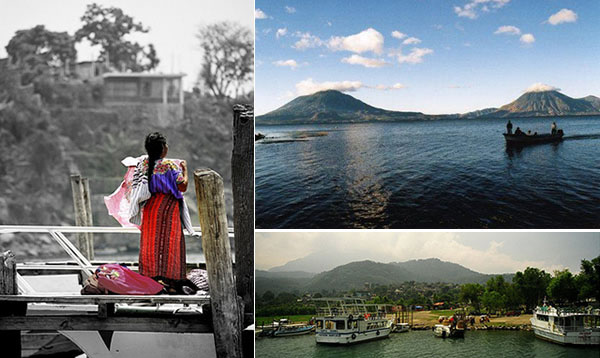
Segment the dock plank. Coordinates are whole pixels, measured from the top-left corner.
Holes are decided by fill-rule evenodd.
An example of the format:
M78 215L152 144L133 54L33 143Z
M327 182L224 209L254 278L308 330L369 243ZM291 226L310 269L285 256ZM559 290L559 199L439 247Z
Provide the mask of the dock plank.
M138 295L77 295L72 295L0 295L0 302L16 302L39 303L83 304L95 304L122 303L145 303L168 304L206 304L210 303L210 296L204 296L168 295L148 295L144 296Z
M87 315L85 316L48 316L0 317L0 331L7 330L40 330L47 331L70 330L90 330L95 331L99 330L116 331L151 332L196 333L213 333L212 325L204 320L188 317L110 317L102 318Z

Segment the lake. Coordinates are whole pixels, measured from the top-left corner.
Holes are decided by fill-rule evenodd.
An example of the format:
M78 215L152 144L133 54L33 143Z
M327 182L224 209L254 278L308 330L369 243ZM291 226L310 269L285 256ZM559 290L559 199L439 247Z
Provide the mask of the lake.
M293 140L267 144L256 142L256 228L564 228L600 228L600 117L518 118L512 120L514 128L547 133L553 120L565 131L565 138L561 143L535 145L517 149L507 148L502 134L506 124L506 119L449 120L346 124L275 126L257 126L256 131L274 138ZM298 135L309 134L307 140L294 140ZM317 132L326 132L326 136L309 136Z
M367 342L350 346L333 346L317 345L313 334L303 336L279 338L257 338L255 344L255 356L259 358L282 357L292 358L297 357L334 357L338 358L351 357L359 357L363 358L374 357L434 357L457 358L490 356L497 357L542 357L546 358L571 357L592 357L597 358L600 352L598 347L566 347L540 340L535 337L533 332L521 331L468 331L464 339L447 339L435 338L431 331L412 331L407 333L391 334L389 339Z

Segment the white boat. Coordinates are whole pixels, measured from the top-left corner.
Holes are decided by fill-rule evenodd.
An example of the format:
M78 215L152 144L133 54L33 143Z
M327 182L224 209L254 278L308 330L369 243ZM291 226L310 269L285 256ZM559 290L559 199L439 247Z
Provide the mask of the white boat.
M393 332L396 333L401 333L408 332L410 329L410 324L408 323L397 323L394 325Z
M340 344L345 345L385 338L389 337L392 327L392 320L387 319L384 315L376 312L370 313L368 307L371 305L365 304L364 300L355 298L324 298L313 300L327 303L327 308L316 307L321 311L315 319L316 329L315 331L316 343L325 344Z
M463 338L465 334L466 330L466 318L463 312L457 312L451 318L448 325L442 324L436 324L433 328L434 336L442 338Z
M600 310L591 308L575 310L569 309L562 309L544 305L535 309L533 317L530 319L532 327L536 337L556 343L568 345L600 345Z

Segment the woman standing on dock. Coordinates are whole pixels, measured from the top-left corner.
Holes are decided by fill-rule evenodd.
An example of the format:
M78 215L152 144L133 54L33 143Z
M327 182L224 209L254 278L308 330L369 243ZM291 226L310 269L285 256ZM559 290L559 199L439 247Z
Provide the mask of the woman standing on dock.
M186 279L186 261L185 242L183 234L183 227L189 232L193 232L189 215L182 193L186 191L188 182L186 161L165 158L168 152L168 147L166 139L162 134L155 132L149 134L145 140L145 148L148 155L138 163L133 176L130 222L141 225L141 235L139 261L139 272L143 275L154 278L158 277L176 280Z

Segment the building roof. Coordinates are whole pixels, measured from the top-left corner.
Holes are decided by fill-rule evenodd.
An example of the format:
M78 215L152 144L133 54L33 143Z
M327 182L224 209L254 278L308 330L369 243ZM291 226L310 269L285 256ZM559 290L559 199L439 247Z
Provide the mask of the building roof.
M187 75L184 73L165 74L163 73L147 73L125 72L112 72L103 74L103 78L181 78Z

